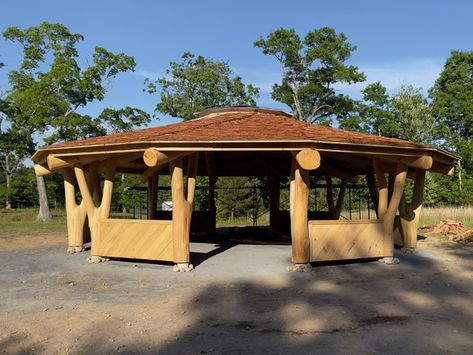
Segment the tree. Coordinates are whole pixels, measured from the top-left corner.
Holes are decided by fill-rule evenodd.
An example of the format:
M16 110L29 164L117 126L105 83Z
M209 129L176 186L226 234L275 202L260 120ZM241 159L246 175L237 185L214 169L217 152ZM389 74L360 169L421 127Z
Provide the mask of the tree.
M440 142L447 148L453 150L462 156L465 169L469 172L473 172L473 52L452 51L444 66L443 70L429 93L432 100L433 114L437 119L437 123Z
M376 82L367 86L363 91L363 101L356 103L357 112L350 116L340 120L340 126L345 129L355 130L360 132L421 142L431 142L434 140L435 120L431 112L431 108L420 89L409 86L402 86L398 92L389 96L386 89L380 82Z
M348 96L336 93L335 85L344 83L351 84L366 80L364 74L360 73L357 67L345 64L357 47L351 45L343 33L338 33L332 28L324 27L308 33L303 39L292 29L279 29L269 34L266 39L261 38L253 44L262 49L263 54L274 56L282 66L282 82L273 86L272 96L274 100L281 102L289 106L297 119L313 123L323 123L328 124L334 116L345 116L352 110L353 102Z
M12 109L6 117L11 125L19 128L31 135L44 133L48 130L52 132L50 139L45 139L50 143L57 141L102 134L104 130L101 120L111 113L107 112L95 119L82 115L77 111L93 101L103 101L107 90L103 83L120 73L135 69L135 62L133 58L122 53L115 54L101 47L96 47L92 56L92 64L82 68L77 61L79 56L76 46L84 37L79 34L73 34L63 25L44 22L37 26L22 30L16 27L10 27L3 34L6 39L21 45L23 50L23 58L17 70L10 71L9 76L10 88L5 100ZM47 220L50 215L46 197L44 178L37 178L40 201L40 210L39 219ZM123 113L135 113L126 108ZM145 116L141 122L146 121Z
M206 109L217 107L249 105L256 106L255 98L259 97L259 89L251 85L245 85L240 76L232 77L233 72L226 62L209 59L187 52L182 55L182 63L171 62L165 76L153 81L145 79L146 91L151 94L159 92L160 100L154 111L188 120L195 118L195 114Z
M340 126L345 129L371 134L390 137L397 137L399 134L399 128L390 107L390 98L385 87L379 82L375 82L362 90L363 100L355 104L354 110L353 114L339 119Z
M409 86L402 86L399 92L392 96L390 105L392 109L392 113L399 127L399 138L414 141L428 143L433 141L435 126L435 119L431 112L431 108L420 89Z

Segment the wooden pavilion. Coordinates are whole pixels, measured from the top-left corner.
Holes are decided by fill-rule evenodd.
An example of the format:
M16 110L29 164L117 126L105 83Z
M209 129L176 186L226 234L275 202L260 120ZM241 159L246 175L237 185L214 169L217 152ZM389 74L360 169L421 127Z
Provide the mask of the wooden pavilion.
M217 176L267 176L270 199L270 225L277 230L284 216L290 216L290 230L292 241L292 261L298 267L317 261L369 258L379 258L389 262L393 260L393 249L395 241L407 251L415 249L426 171L449 175L453 174L453 166L459 157L434 146L304 123L281 111L251 107L231 107L203 111L196 119L174 124L41 147L33 156L36 175L41 176L56 171L63 171L65 188L69 253L83 251L90 234L92 260L110 257L167 261L175 263L177 271L190 271L190 242L191 224L215 228L215 184ZM139 174L148 184L149 202L147 220L110 219L113 186L116 173ZM360 220L339 220L347 184L355 181L359 175L366 178L378 219ZM323 176L326 180L329 211L325 213L308 213L309 176ZM157 210L157 190L159 175L170 174L173 209L168 215ZM209 177L209 211L192 213L197 175ZM280 211L280 179L285 176L290 178L290 212ZM413 198L409 203L404 196L405 179L413 179ZM332 177L338 178L342 183L336 199L332 187ZM76 202L77 187L81 196L80 202Z

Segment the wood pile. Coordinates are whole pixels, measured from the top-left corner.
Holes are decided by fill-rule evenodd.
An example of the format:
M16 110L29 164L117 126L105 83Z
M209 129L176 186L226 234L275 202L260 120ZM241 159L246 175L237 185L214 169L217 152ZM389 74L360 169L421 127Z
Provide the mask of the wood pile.
M424 234L441 234L450 238L448 240L467 244L473 243L473 230L466 229L463 223L454 220L450 220L446 219L441 221L436 225L428 229Z
M453 220L446 219L441 221L436 225L428 229L425 234L441 234L447 236L452 235L456 235L464 233L466 230L463 224L460 222Z

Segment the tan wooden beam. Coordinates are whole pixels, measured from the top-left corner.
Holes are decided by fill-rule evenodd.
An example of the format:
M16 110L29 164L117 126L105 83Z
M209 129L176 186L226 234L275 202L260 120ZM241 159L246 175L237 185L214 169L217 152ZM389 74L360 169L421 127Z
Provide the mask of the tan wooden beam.
M189 152L173 151L175 152L166 151L162 152L155 148L147 148L143 154L143 160L148 167L155 167L161 165L167 164L167 163L180 157L183 157L192 153L193 152Z
M300 167L304 169L305 170L314 170L318 168L320 166L321 162L321 158L320 154L317 150L313 149L302 149L301 151L297 152L293 152L294 156Z
M48 169L48 167L44 164L35 164L34 167L35 175L39 177L41 176L45 176L51 173L52 173L52 171Z
M306 264L310 262L310 248L308 224L308 208L309 186L309 176L308 171L302 168L298 163L296 158L294 158L293 169L294 180L290 182L294 184L294 186L291 190L292 194L291 203L293 205L291 218L292 230L292 261L296 264Z
M172 215L173 256L173 260L175 264L174 271L190 271L194 268L189 264L190 258L190 251L189 247L193 202L195 194L195 181L197 172L198 160L198 153L194 153L189 157L187 173L187 198L186 200L184 189L183 158L179 157L170 162L171 184L172 200L173 204Z
M401 226L400 230L403 244L402 246L404 251L414 251L417 245L417 235L418 227L422 206L422 202L424 193L425 175L425 170L417 169L415 174L412 199L410 203L407 202L404 193L403 194L399 206L399 211Z
M378 212L377 214L379 219L383 219L384 216L387 211L388 205L388 187L385 175L380 162L376 157L373 161L374 168L378 185Z
M114 180L116 169L116 159L108 159L105 166L105 178L101 201L98 201L97 195L99 194L95 193L96 197L94 199L94 192L97 188L98 172L96 168L97 164L93 164L89 169L87 176L83 166L76 166L74 169L83 200L87 213L91 235L92 244L91 251L91 258L92 262L96 262L100 260L100 256L95 254L100 237L99 232L99 224L101 219L109 218Z
M88 229L86 232L86 219L87 215L84 200L82 200L79 205L76 202L76 181L73 170L69 168L64 171L65 206L66 208L67 227L68 237L68 246L67 253L71 254L83 251L85 242L89 241L87 237L90 237Z
M383 223L385 235L385 241L383 244L384 255L387 257L393 257L394 253L393 229L395 217L403 194L404 186L405 181L407 176L407 166L402 163L398 163L398 166L393 186L393 192L386 211L382 218L383 219Z

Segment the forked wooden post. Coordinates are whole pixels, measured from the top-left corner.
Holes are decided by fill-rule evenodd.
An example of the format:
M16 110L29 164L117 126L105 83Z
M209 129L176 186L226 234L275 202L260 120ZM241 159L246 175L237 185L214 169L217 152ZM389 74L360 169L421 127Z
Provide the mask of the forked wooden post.
M309 241L308 218L309 177L308 171L302 168L297 161L293 161L291 175L290 190L291 218L292 250L292 261L296 264L306 264L310 262L310 248Z
M99 232L99 225L100 219L108 218L110 214L111 202L115 175L116 159L108 159L105 165L105 178L103 187L103 191L98 192L100 188L98 171L95 167L94 163L90 170L87 177L83 166L78 166L74 168L77 180L85 206L89 223L89 227L91 232L91 239L92 243L91 250L91 261L93 262L100 261L100 256L95 254L96 246L100 237ZM101 200L99 202L97 196L101 196Z
M68 245L67 253L71 254L83 251L85 242L89 241L87 237L89 233L86 230L86 217L87 217L84 199L83 198L80 204L76 204L76 181L73 170L69 168L64 170L64 177L65 199L67 219Z
M388 202L389 195L387 183L384 172L382 171L380 161L374 158L374 166L378 182L379 194L379 201L378 210L379 218L383 220L384 232L383 253L385 257L392 258L394 254L394 248L393 231L394 221L402 195L407 174L407 166L400 162L397 165L396 173L393 181L392 196Z
M410 203L407 202L403 192L399 207L399 211L401 224L401 230L400 230L403 243L403 251L409 252L414 251L417 245L417 233L420 215L422 207L422 203L424 191L425 177L426 171L421 169L416 169L415 173L412 199Z
M183 161L182 157L173 160L170 164L172 201L173 205L172 212L173 259L176 265L175 271L191 271L193 266L189 264L190 260L190 249L189 245L190 239L190 227L192 214L192 210L195 193L196 176L198 163L198 153L194 153L189 157L188 164L187 199L185 195L184 182Z

